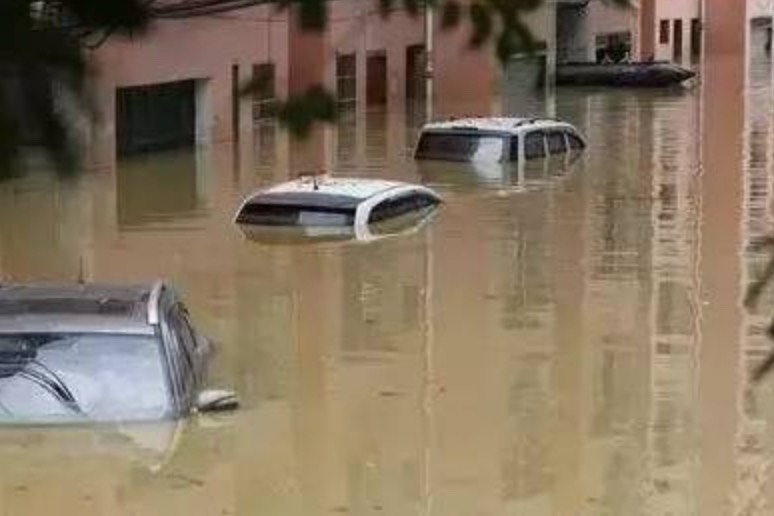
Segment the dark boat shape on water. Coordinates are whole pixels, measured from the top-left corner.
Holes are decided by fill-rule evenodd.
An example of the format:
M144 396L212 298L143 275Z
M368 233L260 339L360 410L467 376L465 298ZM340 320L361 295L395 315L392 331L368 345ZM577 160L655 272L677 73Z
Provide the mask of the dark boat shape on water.
M556 81L558 85L591 86L640 87L663 87L681 83L695 76L695 72L680 66L667 62L636 62L632 63L570 63L557 65Z

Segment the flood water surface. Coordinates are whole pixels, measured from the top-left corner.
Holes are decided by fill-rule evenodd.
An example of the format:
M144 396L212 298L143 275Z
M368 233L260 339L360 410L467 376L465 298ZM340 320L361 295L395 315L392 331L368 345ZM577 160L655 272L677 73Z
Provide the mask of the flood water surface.
M263 244L245 239L230 220L242 197L258 186L288 177L294 159L316 145L307 143L300 151L273 125L257 127L253 142L131 160L63 182L41 173L0 184L0 270L5 281L85 278L106 281L146 281L162 275L174 283L186 298L197 323L221 345L212 382L237 388L244 408L231 416L196 416L181 424L63 429L8 429L0 432L0 514L403 515L765 515L773 511L774 377L750 387L746 374L770 345L761 334L774 300L769 295L753 315L743 311L739 302L747 281L765 265L766 254L747 252L747 242L772 230L772 77L769 63L758 63L751 71L745 99L723 99L739 107L739 134L732 119L716 124L704 108L702 87L673 91L559 91L556 113L576 124L591 145L576 163L541 163L503 174L417 168L409 156L417 127L402 113L368 112L342 118L318 147L335 174L394 178L432 184L446 200L436 217L416 232L367 243ZM724 155L733 167L719 180L715 157Z

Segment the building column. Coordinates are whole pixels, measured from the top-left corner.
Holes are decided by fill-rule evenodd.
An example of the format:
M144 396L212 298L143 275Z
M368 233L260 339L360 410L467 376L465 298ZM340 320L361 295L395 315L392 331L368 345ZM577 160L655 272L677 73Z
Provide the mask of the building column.
M742 225L743 183L742 171L743 151L746 23L745 1L705 0L705 49L702 85L702 162L704 166L701 182L701 224L700 269L702 306L700 320L702 343L699 353L699 435L698 514L711 516L731 513L731 494L736 484L736 436L738 421L738 386L743 380L740 363L743 317L740 301L742 296Z
M655 0L640 0L639 17L639 46L637 55L639 60L647 60L655 56L655 33L656 27Z

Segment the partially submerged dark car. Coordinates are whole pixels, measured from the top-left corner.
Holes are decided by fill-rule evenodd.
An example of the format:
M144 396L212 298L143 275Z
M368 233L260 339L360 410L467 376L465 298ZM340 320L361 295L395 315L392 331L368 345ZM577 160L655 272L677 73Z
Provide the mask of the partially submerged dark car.
M149 286L127 286L92 284L40 284L0 286L0 423L61 423L162 420L182 417L193 411L210 411L236 408L238 402L233 392L222 390L203 390L207 365L212 353L212 344L193 327L187 309L174 291L161 281Z

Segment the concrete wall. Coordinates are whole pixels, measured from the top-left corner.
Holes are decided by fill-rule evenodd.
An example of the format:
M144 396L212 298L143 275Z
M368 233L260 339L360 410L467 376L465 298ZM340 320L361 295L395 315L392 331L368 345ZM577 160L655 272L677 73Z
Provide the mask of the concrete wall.
M582 62L594 60L594 41L590 17L590 6L573 6L560 5L557 9L557 62Z
M774 0L747 0L747 17L751 19L760 18L771 18L774 14Z

